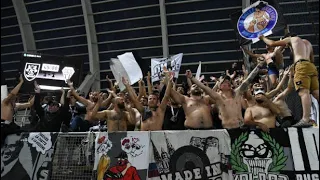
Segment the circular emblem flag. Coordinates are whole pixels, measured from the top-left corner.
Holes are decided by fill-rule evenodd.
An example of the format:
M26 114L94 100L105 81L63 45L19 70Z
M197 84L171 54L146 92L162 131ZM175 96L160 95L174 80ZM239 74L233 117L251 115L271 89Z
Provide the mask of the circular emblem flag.
M255 7L255 6L248 9L239 17L237 25L238 31L241 36L246 39L254 39L258 38L260 34L263 34L271 30L275 27L278 18L278 14L275 8L271 6L266 4L264 7Z

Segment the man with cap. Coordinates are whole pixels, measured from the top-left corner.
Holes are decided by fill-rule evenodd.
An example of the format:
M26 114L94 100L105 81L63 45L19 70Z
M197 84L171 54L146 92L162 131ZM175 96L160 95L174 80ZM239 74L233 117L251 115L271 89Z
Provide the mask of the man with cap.
M205 93L211 97L215 102L218 108L219 114L219 118L221 119L223 128L231 129L234 128L238 128L243 125L242 108L242 99L243 101L242 95L245 95L244 91L247 91L249 84L255 77L259 72L260 68L263 66L263 62L259 62L259 63L252 72L251 72L246 80L244 80L240 86L234 90L231 86L231 80L229 76L225 76L219 85L220 91L221 89L221 94L214 91L210 88L206 86L195 78L193 78L191 73L188 69L187 74L187 78L190 78L193 83L198 86L205 91Z
M280 109L270 100L265 96L265 92L264 88L260 85L259 84L254 86L253 87L254 93L253 91L255 103L254 105L247 108L245 113L244 120L244 124L250 126L254 126L258 127L264 131L269 133L269 128L275 128L276 124L276 116L280 113Z
M128 157L126 153L123 151L121 151L119 155L114 158L117 158L118 160L117 165L112 167L106 171L105 175L104 176L104 180L112 180L116 179L123 180L139 180L141 179L138 173L136 168L132 166L130 162L128 161Z
M34 107L40 119L39 123L35 126L35 131L44 132L59 132L63 121L71 118L72 117L68 117L69 105L69 100L70 99L65 96L65 92L62 88L62 93L60 101L61 105L61 108L59 102L55 101L56 100L50 101L48 102L47 107L43 108L40 103L40 88L36 81L34 82L35 90L35 98Z

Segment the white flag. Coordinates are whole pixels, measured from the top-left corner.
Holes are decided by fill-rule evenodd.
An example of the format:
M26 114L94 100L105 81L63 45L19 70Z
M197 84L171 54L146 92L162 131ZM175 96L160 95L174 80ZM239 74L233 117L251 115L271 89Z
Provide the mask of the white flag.
M161 75L163 72L163 67L167 67L167 69L171 69L171 71L175 73L174 77L177 78L178 78L181 65L182 61L183 53L178 53L180 54L177 54L168 58L152 58L151 61L151 76L152 82L155 82L161 80Z
M197 70L195 78L198 80L200 80L201 70L201 61L199 61L199 65Z

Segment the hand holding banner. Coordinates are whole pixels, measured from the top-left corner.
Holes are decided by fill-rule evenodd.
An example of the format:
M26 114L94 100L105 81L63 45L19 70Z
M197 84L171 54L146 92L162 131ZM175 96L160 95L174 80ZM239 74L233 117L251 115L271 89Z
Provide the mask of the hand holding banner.
M166 67L167 69L171 69L172 73L173 71L175 75L173 76L176 78L178 78L181 65L182 61L183 53L179 53L179 54L172 56L168 58L155 58L151 59L151 76L152 82L155 82L160 80L163 72L163 67Z

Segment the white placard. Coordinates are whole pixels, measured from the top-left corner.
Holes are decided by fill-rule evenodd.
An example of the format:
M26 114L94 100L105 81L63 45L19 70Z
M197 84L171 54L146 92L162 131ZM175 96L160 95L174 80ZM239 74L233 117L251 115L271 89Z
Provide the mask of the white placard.
M143 74L139 65L136 61L132 53L133 52L128 52L121 55L117 56L128 76L128 79L130 83L130 85L132 85L137 82L142 78L143 78Z

